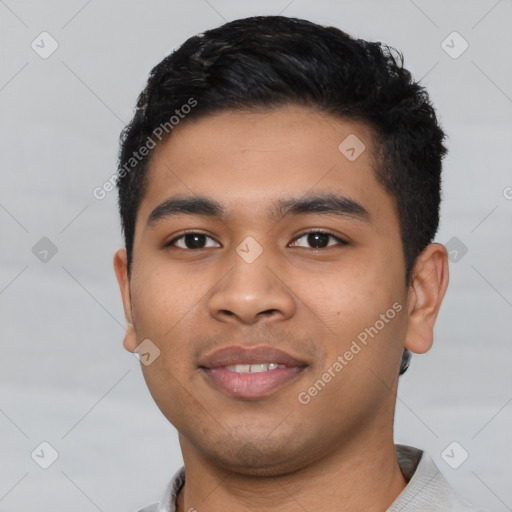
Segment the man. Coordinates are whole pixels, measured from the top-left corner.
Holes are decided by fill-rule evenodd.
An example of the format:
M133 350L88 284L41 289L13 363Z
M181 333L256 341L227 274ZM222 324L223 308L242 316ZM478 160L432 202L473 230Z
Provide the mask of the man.
M286 17L256 17L238 20L190 39L153 69L138 102L134 118L122 134L117 186L125 243L113 258L127 321L124 348L139 354L148 388L163 414L177 428L185 466L174 476L160 502L143 511L371 511L467 511L475 509L455 494L428 455L419 449L393 444L393 424L398 378L408 367L410 353L426 353L433 343L433 327L448 284L448 263L446 247L432 242L438 226L444 135L425 90L416 83L390 47L353 38L340 30Z

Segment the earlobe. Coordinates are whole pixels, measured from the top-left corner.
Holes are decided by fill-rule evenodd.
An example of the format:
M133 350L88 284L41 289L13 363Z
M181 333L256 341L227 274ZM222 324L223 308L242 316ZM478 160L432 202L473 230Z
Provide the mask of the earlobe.
M125 316L127 324L126 331L123 343L124 348L128 351L133 352L137 346L136 334L133 323L132 305L131 301L130 282L128 274L127 256L126 249L122 248L117 251L114 256L113 263L121 294Z
M123 342L123 345L126 350L133 353L137 347L136 336L135 330L133 324L128 322Z
M433 343L433 335L434 325L449 282L448 255L446 248L442 244L434 243L428 245L419 256L413 270L413 277L409 292L409 317L405 348L414 353L425 353L430 349Z

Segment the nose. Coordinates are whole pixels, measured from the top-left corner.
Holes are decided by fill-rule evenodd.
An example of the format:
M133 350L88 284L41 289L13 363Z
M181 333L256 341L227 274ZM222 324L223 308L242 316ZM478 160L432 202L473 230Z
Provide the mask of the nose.
M265 250L256 260L249 263L235 253L231 259L231 268L214 289L209 301L210 314L219 321L228 322L237 322L249 325L257 323L263 318L271 318L275 321L288 319L293 316L296 310L296 303L293 296L293 292L283 278L283 273L276 265L272 265L271 257L265 257Z

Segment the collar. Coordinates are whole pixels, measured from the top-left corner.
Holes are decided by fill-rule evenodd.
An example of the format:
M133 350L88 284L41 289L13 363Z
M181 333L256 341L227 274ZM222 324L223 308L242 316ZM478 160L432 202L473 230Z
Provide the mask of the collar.
M456 512L476 512L477 510L455 493L434 463L429 454L417 448L405 445L395 444L395 448L399 465L408 483L404 489L386 512L445 512L449 511ZM185 482L185 468L181 467L174 475L167 487L161 499L158 503L145 508L138 512L176 512L176 499Z

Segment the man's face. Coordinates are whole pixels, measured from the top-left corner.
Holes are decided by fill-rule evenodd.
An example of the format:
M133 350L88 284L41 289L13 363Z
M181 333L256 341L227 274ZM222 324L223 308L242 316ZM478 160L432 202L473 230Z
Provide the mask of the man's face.
M404 263L398 218L393 200L376 179L371 163L374 140L367 126L291 106L258 113L227 112L180 125L174 129L170 138L155 149L136 223L132 274L129 287L131 302L124 298L134 326L124 345L131 350L148 338L161 352L151 364L142 366L150 392L164 415L178 429L185 459L192 451L206 461L245 473L270 475L303 467L338 450L355 450L359 440L378 431L391 435L398 371L407 331L407 292L404 281ZM225 214L221 217L201 211L177 214L168 200L197 196L219 203ZM293 204L328 195L340 197L338 205L321 201L315 208L293 210ZM268 351L268 347L285 352L291 359ZM357 157L362 147L354 145L354 134L366 147ZM251 349L264 348L254 358ZM215 357L217 350L234 348ZM275 208L286 203L290 211ZM276 363L268 368L255 363Z

